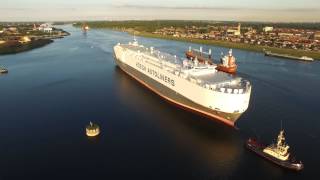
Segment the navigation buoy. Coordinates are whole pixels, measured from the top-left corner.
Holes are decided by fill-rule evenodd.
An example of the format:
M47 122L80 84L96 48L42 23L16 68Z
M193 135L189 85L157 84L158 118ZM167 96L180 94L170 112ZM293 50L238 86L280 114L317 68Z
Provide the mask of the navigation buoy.
M90 121L90 124L86 126L86 135L90 137L93 137L99 135L100 131L100 129L98 125L93 123Z

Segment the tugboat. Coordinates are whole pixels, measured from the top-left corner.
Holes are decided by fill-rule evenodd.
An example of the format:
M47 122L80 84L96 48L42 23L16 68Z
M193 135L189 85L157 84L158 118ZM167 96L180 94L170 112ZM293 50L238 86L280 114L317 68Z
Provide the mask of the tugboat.
M90 137L93 137L99 135L100 131L100 129L98 125L91 122L90 123L86 128L86 135Z
M190 45L188 52L187 50L185 53L187 58L191 60L195 60L197 58L199 62L199 63L203 63L203 64L207 63L209 64L213 64L212 61L212 53L210 48L208 51L209 52L203 52L202 48L201 46L199 50L197 49L192 49Z
M0 67L0 74L4 74L8 73L8 70L2 67Z
M266 146L255 140L256 139L249 138L246 143L246 147L250 150L270 161L282 167L289 169L298 171L303 170L304 166L301 161L296 161L289 152L289 146L285 143L284 130L281 130L279 136L278 134L277 142L276 144L272 144L268 146Z
M215 68L219 71L222 71L227 73L232 74L236 73L237 68L236 61L235 57L232 54L232 49L230 49L229 52L229 54L223 57L222 56L221 59L221 63L217 65L217 68ZM221 55L223 56L223 54Z
M87 24L83 24L82 28L83 32L85 32L89 31L90 28L89 27Z

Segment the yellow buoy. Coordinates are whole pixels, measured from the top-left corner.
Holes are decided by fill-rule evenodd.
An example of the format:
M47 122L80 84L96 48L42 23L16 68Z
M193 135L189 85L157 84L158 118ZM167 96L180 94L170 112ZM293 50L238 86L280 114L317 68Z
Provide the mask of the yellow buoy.
M90 121L90 124L86 126L86 135L90 137L93 137L99 135L100 131L100 129L98 125L93 123Z

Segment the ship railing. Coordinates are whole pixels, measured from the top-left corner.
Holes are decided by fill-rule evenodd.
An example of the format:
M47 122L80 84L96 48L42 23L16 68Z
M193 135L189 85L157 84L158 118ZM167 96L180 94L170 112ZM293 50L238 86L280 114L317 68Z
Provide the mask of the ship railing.
M242 82L246 84L246 86L243 86L241 85L242 88L235 88L227 87L233 84L231 83L233 82L225 82L218 84L209 84L202 81L202 80L191 76L187 73L181 72L183 71L174 70L170 72L175 75L183 78L191 82L192 83L199 85L207 89L209 89L213 91L225 93L232 94L245 94L249 88L250 87L250 83L247 81Z
M225 83L220 83L222 84L206 84L203 86L207 89L208 89L219 92L231 94L242 94L246 93L246 90L243 88L236 88L226 87Z
M241 85L242 88L237 88L227 87L234 85L234 82L232 81L225 82L217 84L209 84L205 82L202 81L202 80L192 76L191 75L180 70L174 70L170 72L175 75L183 78L193 83L203 87L207 89L209 89L213 91L231 94L243 94L247 92L248 87L246 87ZM248 84L249 83L248 81L244 81L244 83Z

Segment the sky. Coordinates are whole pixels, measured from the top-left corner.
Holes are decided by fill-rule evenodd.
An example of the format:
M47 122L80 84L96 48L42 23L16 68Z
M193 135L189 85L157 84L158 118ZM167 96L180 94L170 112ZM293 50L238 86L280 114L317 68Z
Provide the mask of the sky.
M284 22L320 22L320 0L228 0L136 0L0 0L0 21L57 21L80 20L154 20L158 19L193 20L217 20L240 21L261 21Z

